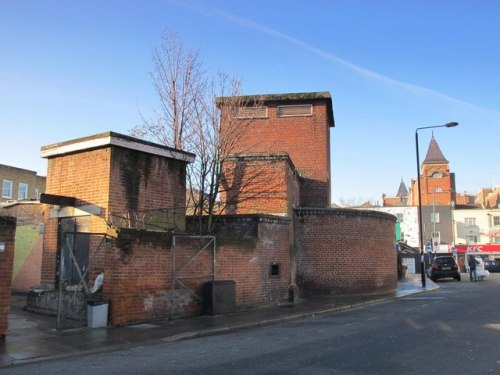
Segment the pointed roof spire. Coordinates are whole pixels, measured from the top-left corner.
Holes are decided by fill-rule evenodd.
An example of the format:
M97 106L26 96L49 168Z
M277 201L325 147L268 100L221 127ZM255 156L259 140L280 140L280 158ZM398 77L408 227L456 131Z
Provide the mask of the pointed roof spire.
M436 140L435 139L433 133L432 136L428 149L425 159L422 164L448 163L448 161L444 156Z
M396 195L396 196L403 197L407 197L408 195L408 191L406 186L403 181L403 178L401 178L401 180L398 191Z

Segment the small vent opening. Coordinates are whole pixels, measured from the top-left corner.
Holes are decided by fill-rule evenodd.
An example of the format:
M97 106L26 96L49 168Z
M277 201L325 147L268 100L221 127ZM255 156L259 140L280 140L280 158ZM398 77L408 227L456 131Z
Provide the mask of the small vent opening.
M236 118L267 118L268 114L268 108L265 106L260 106L258 107L239 107L238 110Z
M305 105L292 105L278 106L277 110L278 116L279 117L303 116L311 116L312 114L312 106L311 104L307 104Z

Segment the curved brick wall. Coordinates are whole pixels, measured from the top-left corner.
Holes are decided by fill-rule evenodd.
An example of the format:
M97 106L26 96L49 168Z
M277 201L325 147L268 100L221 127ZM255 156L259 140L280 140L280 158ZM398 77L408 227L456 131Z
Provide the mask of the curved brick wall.
M397 273L395 243L395 217L389 214L373 211L350 209L306 209L295 209L294 227L296 246L297 272L297 282L302 291L306 293L367 294L389 293L395 291L397 287Z

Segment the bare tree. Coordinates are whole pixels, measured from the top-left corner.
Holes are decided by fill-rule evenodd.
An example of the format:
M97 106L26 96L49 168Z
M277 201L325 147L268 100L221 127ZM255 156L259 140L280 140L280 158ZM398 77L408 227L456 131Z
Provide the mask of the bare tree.
M185 50L182 42L175 33L165 30L161 45L153 50L153 61L154 69L151 75L153 80L154 88L159 100L160 106L153 119L148 120L143 117L143 123L131 130L132 135L141 138L149 138L159 143L179 149L183 149L183 141L191 131L190 127L195 111L195 102L204 90L205 83L198 51Z
M233 184L230 188L233 194L225 194L228 187L225 183L224 175L233 174L232 168L237 167L232 163L228 166L226 160L230 158L247 131L248 124L255 119L251 114L242 119L238 114L244 108L257 108L261 106L261 100L257 97L250 98L241 95L241 81L236 78L229 78L225 73L218 73L218 80L206 86L207 90L197 101L195 121L192 136L186 141L189 146L189 150L197 155L197 160L189 166L188 181L190 189L193 214L200 216L206 216L205 227L200 227L201 231L211 232L218 216L225 212L226 207L239 200L248 199L248 195L257 196L248 192L258 190L255 183L256 179L252 177L247 177L244 182L240 181L238 185ZM246 195L234 193L236 191L246 191ZM247 143L247 149L251 149L251 144ZM221 193L225 199L221 200ZM239 147L238 152L243 151Z
M223 190L223 174L229 171L225 167L225 160L233 151L246 132L245 124L253 120L252 114L243 118L237 114L243 108L252 108L262 106L258 97L245 97L241 95L241 80L219 73L217 80L208 80L201 68L199 53L184 49L183 45L174 32L165 32L160 48L154 49L153 55L154 71L152 75L155 90L159 98L160 108L154 115L152 120L143 119L143 123L131 130L133 136L150 139L162 144L194 153L196 157L195 162L188 166L187 180L188 184L188 200L187 213L200 217L200 232L211 233L216 217L224 212L226 205L243 198L241 194L229 194L231 202L220 202L220 195ZM249 191L255 192L255 186L249 187L256 180L247 176L244 183L247 185L245 199L249 199ZM245 187L232 185L231 190L245 191Z

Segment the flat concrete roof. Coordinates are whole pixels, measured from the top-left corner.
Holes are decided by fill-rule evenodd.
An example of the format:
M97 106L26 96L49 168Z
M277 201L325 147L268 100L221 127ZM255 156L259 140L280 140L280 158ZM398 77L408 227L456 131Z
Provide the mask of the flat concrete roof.
M120 147L155 155L182 161L189 163L193 162L195 158L194 154L162 145L143 140L111 131L85 137L48 145L41 148L41 157L48 158L100 148L111 146Z
M237 98L243 103L257 103L261 102L264 104L272 102L279 102L288 103L310 101L326 101L329 120L329 124L330 128L335 126L333 110L332 99L329 92L304 92L302 93L291 93L269 94L256 95L238 96ZM217 97L216 100L217 105L221 105L223 101L224 97Z

